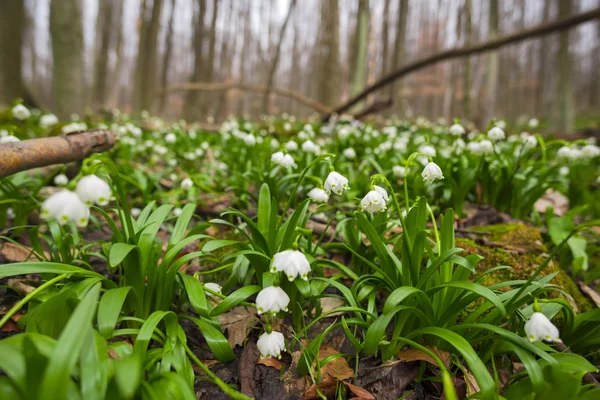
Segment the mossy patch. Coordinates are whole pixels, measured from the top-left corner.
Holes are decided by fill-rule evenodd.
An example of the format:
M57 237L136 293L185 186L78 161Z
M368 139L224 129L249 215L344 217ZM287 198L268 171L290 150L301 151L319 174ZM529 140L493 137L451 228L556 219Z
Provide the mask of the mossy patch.
M513 280L526 280L549 256L539 231L535 228L521 224L499 224L472 228L472 230L485 233L485 239L480 242L471 239L461 238L456 238L456 246L465 249L464 254L478 254L485 258L477 266L478 273L497 266L508 266L512 268L496 271L486 276L483 282L486 286ZM584 312L594 308L590 300L582 294L571 278L563 271L559 269L557 263L551 262L541 274L542 277L558 271L558 275L550 282L563 288L571 295L573 299L566 299L575 306L577 312ZM547 295L552 298L565 296L556 291L550 291Z

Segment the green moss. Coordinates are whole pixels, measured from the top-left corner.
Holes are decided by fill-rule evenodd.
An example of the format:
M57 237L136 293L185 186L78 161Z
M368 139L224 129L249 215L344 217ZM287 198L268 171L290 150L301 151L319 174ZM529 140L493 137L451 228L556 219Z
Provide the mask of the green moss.
M512 269L505 269L493 272L486 277L483 282L486 286L501 282L513 280L527 280L545 260L548 254L539 231L535 228L520 224L501 224L473 228L472 230L483 233L481 243L470 239L456 238L456 246L465 249L465 254L478 254L485 258L478 265L477 269L480 273L497 266L510 266ZM572 296L572 300L556 291L548 291L548 297L552 298L561 297L570 302L578 312L584 312L594 308L589 299L583 295L570 277L558 267L557 263L551 262L542 273L541 277L558 271L560 273L550 282L563 288Z

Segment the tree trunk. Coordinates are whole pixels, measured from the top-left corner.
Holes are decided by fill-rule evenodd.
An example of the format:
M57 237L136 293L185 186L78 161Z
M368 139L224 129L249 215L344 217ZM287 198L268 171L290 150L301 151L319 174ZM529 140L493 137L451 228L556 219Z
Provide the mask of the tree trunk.
M571 55L569 49L569 31L566 30L560 33L558 60L558 72L557 93L555 107L557 109L554 114L556 119L554 129L560 132L571 133L574 128L574 112L573 108L574 104L571 71ZM572 0L563 0L559 2L559 17L564 18L569 16L572 11Z
M269 114L270 94L270 90L273 86L275 74L278 66L281 52L282 43L283 43L286 30L297 1L296 0L292 0L290 4L288 12L284 22L281 28L273 61L268 73L267 86L268 90L263 99L263 105L262 110L263 114Z
M116 42L115 47L115 64L112 76L112 87L110 105L118 108L120 104L121 84L122 52L123 34L122 36L123 26L123 1L118 1L118 6L114 18L115 24L114 33Z
M157 51L158 37L160 26L160 17L162 12L163 0L154 0L152 5L150 18L148 15L149 11L148 0L145 0L142 7L140 37L136 69L135 82L136 95L134 98L134 108L136 112L144 110L151 111L154 99L153 94L155 90L157 82L157 62L158 64Z
M2 0L0 10L0 106L10 105L14 99L26 97L22 76L22 53L23 35L25 27L25 17L24 0Z
M471 100L471 77L472 73L471 58L466 55L464 62L464 74L463 97L463 116L468 120L472 120L473 114ZM472 7L471 0L465 0L464 8L465 26L465 46L470 46L472 42L473 31L472 26L471 11Z
M357 16L357 24L355 40L354 39L355 49L352 75L350 97L354 96L358 93L363 90L366 84L367 74L367 48L369 33L369 0L359 0L359 6Z
M389 71L389 60L390 56L389 43L389 22L390 4L390 0L385 0L383 14L382 39L382 51L381 72L381 76L385 76ZM385 92L384 98L391 98L391 90Z
M96 30L97 34L96 43L99 43L99 48L96 52L94 84L94 105L100 108L105 104L107 88L109 52L111 33L114 28L113 21L113 0L99 1L98 17Z
M318 94L317 99L322 103L329 106L339 101L339 94L340 88L338 76L340 71L339 60L339 7L338 0L323 0L321 3L321 16L319 48L319 59Z
M549 38L545 37L541 39L538 57L538 61L540 65L538 83L536 98L536 113L538 117L543 117L547 116L546 108L547 104L545 100L545 90L547 81L548 69L548 53L550 50ZM542 23L549 20L550 16L551 0L544 0L543 19Z
M496 116L497 111L496 107L497 101L497 85L499 74L499 56L498 51L492 51L488 54L487 61L486 92L487 102L486 100L484 123L487 124L490 120ZM499 35L499 7L498 0L490 0L489 2L490 8L489 13L488 40L493 40Z
M218 12L218 8L220 0L214 0L213 3L210 32L209 33L208 56L206 63L205 75L202 80L205 82L212 82L214 79L214 71L216 48L216 32ZM207 95L201 102L200 116L206 117L208 113L210 102L206 100L209 100Z
M397 25L397 30L394 53L393 65L393 69L399 68L401 64L403 64L405 60L405 48L406 44L405 42L407 25L409 8L409 4L408 0L401 0L399 6ZM396 80L392 85L392 98L394 110L401 115L404 110L404 100L402 96L402 82Z
M194 21L194 38L193 42L194 52L194 67L190 82L196 82L200 80L203 74L204 60L203 54L204 46L204 22L206 10L206 4L205 0L197 0L197 9ZM189 92L185 101L185 118L191 121L197 118L200 98L200 94L197 92Z
M68 118L70 114L82 111L84 100L83 96L85 86L83 53L84 49L82 15L81 0L56 0L51 2L50 11L50 31L52 39L53 73L53 87L54 105L56 113L60 118Z
M160 87L164 88L168 86L168 76L170 61L172 55L173 43L174 23L174 19L176 4L177 0L171 0L171 15L170 13L168 28L165 40L165 50L163 56L162 69L161 74ZM159 112L164 116L165 110L165 104L167 97L163 96L160 100Z

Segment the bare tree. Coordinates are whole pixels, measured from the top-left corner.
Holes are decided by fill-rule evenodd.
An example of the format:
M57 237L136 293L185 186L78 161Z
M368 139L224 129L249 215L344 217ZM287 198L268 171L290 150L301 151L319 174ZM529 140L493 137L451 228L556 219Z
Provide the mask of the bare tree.
M99 47L96 52L96 56L94 72L94 94L93 99L95 107L102 107L105 103L107 91L108 69L109 51L112 28L114 28L113 21L113 8L114 4L112 0L99 1L99 5L96 31L97 35L96 43L99 43Z
M468 119L473 119L473 114L471 100L471 77L472 73L471 58L467 55L464 60L464 74L463 97L463 116ZM472 29L471 11L472 7L471 0L465 0L463 12L465 24L465 46L469 46L472 44L473 28Z
M22 52L23 36L25 25L25 19L24 0L2 0L0 4L0 105L9 105L13 99L22 98L26 96L22 75Z
M196 7L194 13L194 36L193 40L194 54L194 66L190 82L197 82L203 74L204 60L203 54L204 46L204 22L206 11L206 2L203 0L198 0L196 3ZM200 96L198 92L188 92L185 101L185 115L186 119L191 120L197 117L197 111L199 106Z
M558 62L557 102L555 105L556 110L555 114L555 129L564 132L569 132L573 130L574 126L574 112L573 108L574 104L571 71L571 55L569 49L570 32L566 30L560 33L559 45ZM563 18L568 17L572 11L572 0L561 0L559 3L559 16Z
M350 95L353 96L360 92L365 86L367 78L367 48L369 33L369 0L359 0L359 4L357 16L357 26L354 41L355 50L352 70L351 87Z
M406 34L409 8L409 4L408 0L401 0L399 4L397 27L397 31L395 43L393 66L393 70L399 68L405 61ZM392 99L395 111L401 114L404 110L404 100L401 93L402 87L402 83L399 81L395 81L392 86Z
M173 50L174 19L177 0L171 0L171 9L165 42L165 50L163 55L162 70L161 72L160 87L164 88L168 86L168 77L170 62L172 56ZM166 96L162 96L160 102L159 111L164 114L165 108Z
M84 49L81 0L51 1L50 12L50 31L52 39L53 71L53 84L54 106L59 117L66 118L72 113L80 112L84 103L83 96L85 87L83 51Z
M497 101L497 85L499 74L499 58L498 51L491 51L487 57L486 95L485 114L485 124L495 116ZM499 7L498 0L489 0L489 7L488 40L493 40L499 35Z
M338 78L340 66L339 65L339 7L338 0L323 0L321 3L321 22L319 28L318 59L318 79L317 98L322 104L331 105L339 101L340 82Z

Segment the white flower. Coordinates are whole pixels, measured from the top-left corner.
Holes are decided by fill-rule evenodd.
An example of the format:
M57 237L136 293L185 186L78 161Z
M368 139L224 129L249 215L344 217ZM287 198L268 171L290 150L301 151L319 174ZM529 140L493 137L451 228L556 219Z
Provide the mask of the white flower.
M287 151L294 151L298 149L298 145L295 141L291 140L290 140L284 146Z
M470 142L467 146L470 152L476 155L483 155L493 153L493 143L488 140L483 140L479 142Z
M132 217L137 218L141 213L141 209L137 208L133 207L135 208L131 208L130 213Z
M541 312L534 312L524 327L527 338L532 342L544 340L547 341L562 342L559 336L559 332L556 326Z
M81 178L76 187L75 191L84 202L88 204L96 203L101 206L107 205L112 197L112 192L108 183L95 175L92 174Z
M307 276L311 269L308 260L304 254L298 250L284 250L286 251L279 252L274 255L270 270L273 273L283 271L288 278L289 281L292 281L298 276L307 281Z
M15 142L19 142L20 140L20 139L12 135L8 135L6 136L0 137L0 144L3 144Z
M267 313L275 314L280 311L288 311L288 306L291 300L282 288L274 286L263 288L258 294L256 300L256 305L258 312L258 314Z
M318 188L313 188L308 192L307 196L311 199L316 202L322 202L324 203L328 201L329 197L329 196L325 190Z
M59 122L58 118L53 114L45 114L47 115L43 115L40 119L40 126L45 129L55 125Z
M196 159L197 156L196 155L194 152L185 152L183 155L185 159L190 160L190 161Z
M15 217L15 213L13 209L14 208L9 207L6 211L6 215L8 219L14 219Z
M178 207L177 207L173 209L173 214L177 217L179 217L180 216L182 212L182 208Z
M581 149L581 153L584 157L588 158L592 158L596 157L600 155L600 149L598 146L592 145L587 145L582 148Z
M452 135L456 136L460 136L465 134L465 130L463 126L459 124L453 124L450 128L449 130Z
M528 126L533 129L537 128L539 125L539 120L535 118L531 118L528 123Z
M491 128L487 133L487 137L491 140L496 141L501 140L505 138L505 132L498 126Z
M396 165L397 166L393 166L392 171L394 176L401 178L404 177L405 173L405 167L400 166Z
M219 284L212 282L206 282L208 283L204 283L204 286L209 289L220 294L222 293L222 288ZM207 292L207 295L212 298L219 298L219 297L211 293Z
M182 189L187 190L191 189L193 186L193 182L190 178L186 178L182 180L180 185Z
M434 147L430 145L424 145L419 148L419 152L427 156L434 157L435 157L437 153Z
M160 145L155 145L154 147L154 151L159 155L165 155L168 151L169 150L165 147Z
M389 201L389 197L387 191L382 187L375 185L373 187L374 191L375 191L383 198L386 203Z
M342 194L343 190L348 190L349 188L348 183L348 179L342 175L334 171L330 172L325 181L324 186L325 191L329 194L334 193L340 195Z
M356 153L354 149L352 148L346 148L343 152L343 154L346 158L351 159L357 158L356 157Z
M531 149L537 146L538 142L537 138L534 136L528 136L524 138L523 145L525 149Z
M66 134L74 132L83 131L87 129L87 125L84 123L73 122L67 125L66 125L61 128L61 133Z
M502 130L506 128L506 122L503 120L499 120L496 122L496 126L501 129L502 129Z
M76 193L68 190L61 190L51 196L42 203L41 212L41 217L46 220L55 219L62 225L66 223L70 220L73 220L77 226L82 227L87 225L90 213L89 208Z
M293 128L292 127L290 123L285 123L284 125L284 129L285 131L289 131Z
M243 140L247 146L254 146L256 143L256 138L254 135L250 134L246 134L243 138Z
M559 169L559 174L563 176L565 176L569 175L570 170L569 167L565 166L564 166Z
M282 332L273 331L270 333L263 333L259 338L257 342L257 346L262 358L269 357L274 357L281 358L281 353L285 348L284 338Z
M26 107L21 104L18 104L12 108L12 113L13 117L19 120L24 120L30 117L31 113L30 112Z
M421 174L425 182L432 182L436 180L437 179L439 180L444 179L443 174L439 166L433 162L429 162L425 167L423 170Z
M166 142L171 144L176 142L177 138L175 134L173 133L169 133L165 136L165 140Z
M302 150L307 153L319 154L318 153L320 152L320 147L316 144L310 140L308 140L302 144Z
M361 210L366 211L373 213L377 213L379 211L386 211L386 202L382 195L375 190L371 190L371 191L367 193L361 201Z
M562 146L557 152L557 157L560 158L571 160L576 159L580 152L577 150L566 146Z
M55 176L53 181L55 185L59 186L63 186L67 184L69 181L68 177L66 175L62 174L59 174Z
M5 137L9 135L8 131L4 129L0 129L0 138Z
M278 165L285 167L294 167L295 169L296 165L295 162L292 156L288 154L284 154L283 152L277 152L272 154L271 158L271 162Z
M276 149L279 145L279 142L276 140L278 139L272 138L270 142L270 146L272 149Z

